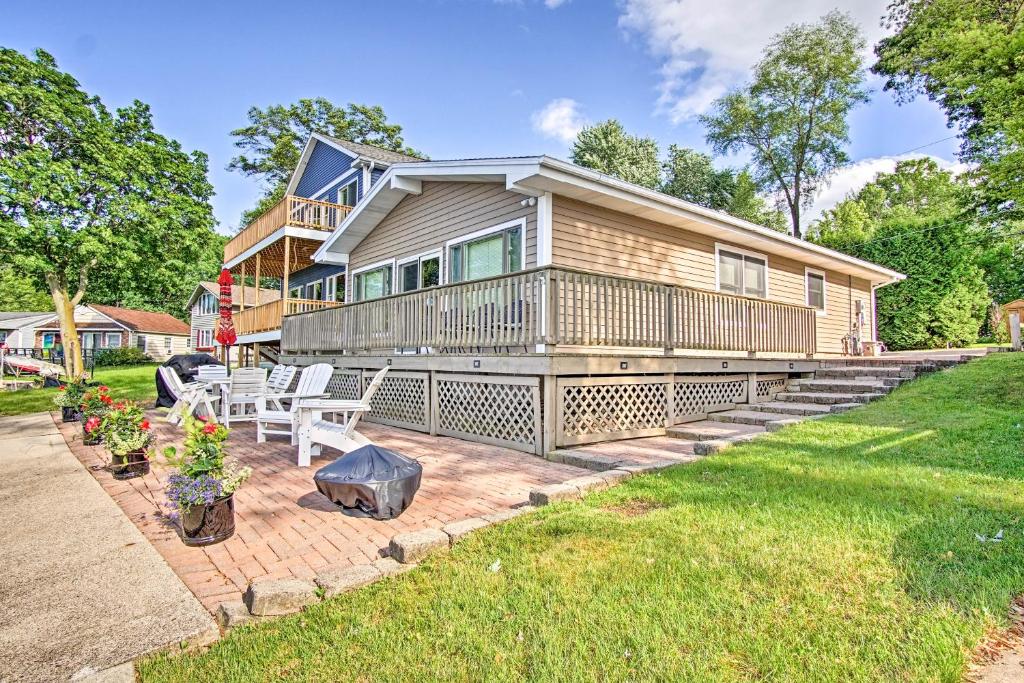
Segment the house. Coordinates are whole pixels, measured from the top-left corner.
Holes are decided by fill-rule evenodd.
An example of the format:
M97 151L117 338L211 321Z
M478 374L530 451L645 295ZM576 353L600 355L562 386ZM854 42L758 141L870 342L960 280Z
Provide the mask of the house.
M135 346L155 360L162 361L173 355L190 352L190 328L186 323L166 313L145 311L94 304L76 306L74 316L83 351ZM62 344L59 322L51 313L47 321L36 328L35 348L50 349Z
M243 279L277 278L281 281L280 298L269 302L239 299L240 309L234 320L239 346L252 350L258 356L269 356L272 360L279 345L282 315L334 306L344 300L346 259L342 256L313 263L311 256L393 163L418 163L417 157L314 133L308 141L281 201L240 232L224 246L224 266Z
M220 286L215 282L204 281L199 283L189 299L187 307L190 311L190 335L192 347L196 352L208 352L220 357L221 346L215 337L219 318L219 306ZM269 304L280 299L280 291L273 289L234 285L231 290L232 312L237 313L242 309L242 305L253 307ZM237 362L237 347L232 347L230 362Z
M369 420L542 453L573 444L666 433L671 426L729 406L769 400L795 376L818 369L821 359L859 353L865 341L875 340L875 289L904 278L890 269L547 156L530 157L406 162L394 159L383 173L373 175L354 207L323 207L319 216L333 216L303 248L271 246L260 236L282 221L264 215L234 238L250 247L249 255L291 264L311 260L304 273L336 266L333 303L313 306L299 302L287 288L274 326L284 363L328 362L336 367L331 394L348 399L359 395L370 373L386 365L392 369L377 396ZM307 175L326 178L309 146L291 187L303 187Z
M42 312L0 312L0 342L5 344L12 349L28 349L34 346L36 337L35 332L37 326L52 319L54 313Z

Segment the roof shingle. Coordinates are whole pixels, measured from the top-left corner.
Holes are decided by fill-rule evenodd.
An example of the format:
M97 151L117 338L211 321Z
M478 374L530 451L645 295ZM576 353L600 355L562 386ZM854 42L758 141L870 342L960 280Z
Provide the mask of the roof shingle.
M424 160L418 157L400 152L385 149L377 146L359 143L343 139L321 134L321 136L363 157L380 161L390 164L395 163L418 162Z

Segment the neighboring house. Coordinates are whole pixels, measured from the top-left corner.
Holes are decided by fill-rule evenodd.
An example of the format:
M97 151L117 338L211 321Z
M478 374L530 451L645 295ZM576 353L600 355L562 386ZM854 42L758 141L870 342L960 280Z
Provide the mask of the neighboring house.
M157 361L163 361L173 355L190 352L190 328L186 323L166 313L145 311L94 304L76 306L74 316L83 350L94 350L135 346ZM36 328L35 347L47 349L62 344L59 322L51 313L48 320Z
M10 349L22 349L34 347L36 337L35 332L37 326L52 319L53 314L45 312L0 312L0 343L5 343Z
M219 306L220 286L215 282L200 282L188 301L187 307L190 311L190 320L192 347L196 352L206 352L220 357L221 345L216 340L216 332L219 319ZM268 304L281 298L279 290L250 287L243 288L238 285L232 285L232 313L238 313L243 303L250 307ZM237 361L237 347L232 347L232 362Z
M313 253L392 164L418 162L416 157L314 133L308 141L287 187L285 199L240 231L225 247L224 264L234 275L254 278L273 277L281 280L281 299L269 302L247 301L234 320L240 344L271 351L279 344L282 315L331 306L345 298L345 258L329 260L316 264L310 259Z

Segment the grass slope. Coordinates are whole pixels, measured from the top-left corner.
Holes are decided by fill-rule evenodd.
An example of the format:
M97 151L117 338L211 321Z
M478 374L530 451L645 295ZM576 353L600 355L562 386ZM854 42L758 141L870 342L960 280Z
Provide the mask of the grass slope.
M93 379L97 382L107 384L111 389L111 395L117 399L128 399L142 401L152 401L156 398L155 377L157 364L126 367L97 367ZM6 416L45 411L56 410L51 400L57 389L52 389L25 389L13 392L0 392L0 416Z
M577 503L557 505L478 534L416 571L324 603L294 616L238 629L208 651L199 655L159 656L140 663L144 681L229 680L233 681L310 680L403 681L434 680L794 680L835 681L960 680L971 652L988 629L1003 626L1010 597L1024 591L1024 429L1024 354L1001 354L914 382L870 406L822 421L808 422L694 464L637 479ZM990 536L1004 529L1002 543L979 543L974 534ZM500 572L487 569L500 558Z

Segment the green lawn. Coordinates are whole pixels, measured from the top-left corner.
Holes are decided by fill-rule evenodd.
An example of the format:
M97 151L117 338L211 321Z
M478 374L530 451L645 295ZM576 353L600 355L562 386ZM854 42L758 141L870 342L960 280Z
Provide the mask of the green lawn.
M96 368L93 379L108 385L111 389L111 395L116 399L127 399L151 402L156 398L155 377L157 363L138 366L126 367L102 367ZM57 390L53 389L25 389L13 392L0 392L0 416L6 416L45 411L56 410L51 399Z
M235 630L204 654L153 657L138 668L144 681L652 680L725 681L773 680L856 681L960 680L972 650L989 629L1004 627L1010 598L1024 591L1024 354L999 354L954 370L926 377L865 408L824 420L808 422L694 464L637 479L578 503L560 504L477 534L413 572L324 603L297 615ZM975 535L991 536L1003 529L1002 543L980 542ZM500 572L488 570L500 558Z

